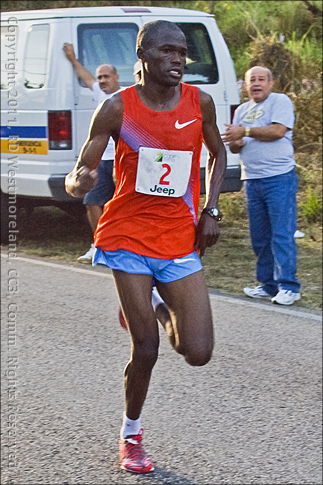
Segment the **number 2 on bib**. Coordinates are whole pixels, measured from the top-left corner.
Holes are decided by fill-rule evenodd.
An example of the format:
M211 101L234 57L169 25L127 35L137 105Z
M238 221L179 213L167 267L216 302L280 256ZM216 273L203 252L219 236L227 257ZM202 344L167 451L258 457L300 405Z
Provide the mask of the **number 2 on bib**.
M169 197L180 197L184 195L187 189L191 170L192 160L192 152L176 150L170 150L146 147L140 147L139 151L135 190L138 192L149 195Z
M171 166L165 163L161 165L163 166L161 167L166 168L166 169L165 173L161 176L159 183L159 185L169 185L171 181L165 180L168 175L169 175L171 171Z

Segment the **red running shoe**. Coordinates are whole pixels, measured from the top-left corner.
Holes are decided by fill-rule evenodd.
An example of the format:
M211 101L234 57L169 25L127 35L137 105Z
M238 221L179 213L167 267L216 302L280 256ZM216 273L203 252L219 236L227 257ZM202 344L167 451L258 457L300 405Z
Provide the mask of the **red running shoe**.
M126 331L128 331L128 329L126 321L122 310L120 306L119 308L119 310L118 314L119 318L119 322L122 328Z
M142 440L143 433L143 429L141 429L138 435L130 437L126 439L120 439L119 443L120 459L120 467L123 469L133 473L140 474L153 472L154 468L152 464L143 447Z

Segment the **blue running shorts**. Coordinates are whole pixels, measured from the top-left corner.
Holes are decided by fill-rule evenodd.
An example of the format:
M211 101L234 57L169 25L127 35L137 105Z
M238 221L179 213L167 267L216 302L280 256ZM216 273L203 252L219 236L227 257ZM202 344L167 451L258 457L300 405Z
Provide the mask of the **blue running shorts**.
M83 204L88 205L95 205L103 207L106 202L110 200L113 196L115 189L115 185L113 179L113 168L114 160L101 160L101 161L97 168L98 181L94 188L84 196L83 200Z
M144 256L122 249L115 251L104 251L97 247L93 259L93 265L105 265L113 269L123 271L132 274L145 274L150 275L159 282L166 283L172 282L199 271L203 268L200 259L195 251L181 258L169 259L163 259Z

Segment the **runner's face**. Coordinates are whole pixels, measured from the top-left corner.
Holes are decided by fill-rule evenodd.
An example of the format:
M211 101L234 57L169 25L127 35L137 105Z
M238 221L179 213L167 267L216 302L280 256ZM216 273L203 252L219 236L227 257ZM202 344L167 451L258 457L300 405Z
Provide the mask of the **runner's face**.
M144 49L143 56L144 66L149 78L150 78L159 84L170 86L174 86L178 85L183 75L186 62L187 46L185 36L180 32L167 31L164 33L159 33L159 34L148 49Z

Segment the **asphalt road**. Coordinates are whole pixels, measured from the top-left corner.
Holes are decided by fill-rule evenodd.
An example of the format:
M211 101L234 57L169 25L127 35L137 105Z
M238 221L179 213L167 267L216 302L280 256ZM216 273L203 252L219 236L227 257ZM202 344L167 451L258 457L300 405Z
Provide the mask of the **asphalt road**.
M155 473L144 476L133 475L118 469L118 438L123 410L123 370L129 356L129 337L118 325L117 317L118 301L111 274L104 269L20 256L6 252L2 256L2 463L3 467L1 484L120 484L181 484L185 485L226 484L321 484L321 319L318 313L218 294L211 293L216 342L212 361L204 368L191 368L170 348L162 329L159 361L154 370L149 393L143 412L144 438L145 447L155 465Z

